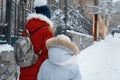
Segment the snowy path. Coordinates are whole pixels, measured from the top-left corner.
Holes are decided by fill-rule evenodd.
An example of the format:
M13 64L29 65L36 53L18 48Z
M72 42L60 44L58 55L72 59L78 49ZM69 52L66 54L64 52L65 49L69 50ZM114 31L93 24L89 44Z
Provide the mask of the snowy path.
M120 80L120 38L116 37L113 38L112 36L109 36L105 38L106 39L99 42L95 42L94 45L93 45L82 51L81 50L79 57L78 55L79 61L80 69L82 77L82 80Z

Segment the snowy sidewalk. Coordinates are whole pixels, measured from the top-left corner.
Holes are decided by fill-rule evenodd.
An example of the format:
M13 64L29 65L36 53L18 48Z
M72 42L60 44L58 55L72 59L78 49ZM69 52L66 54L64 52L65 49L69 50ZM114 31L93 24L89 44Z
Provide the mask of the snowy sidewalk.
M94 45L91 46L80 52L80 54L78 58L79 58L79 62L81 74L82 76L82 80L120 80L120 61L119 63L120 59L120 38L116 37L113 38L111 35L107 37L106 36L105 40L103 40L99 42L94 42Z

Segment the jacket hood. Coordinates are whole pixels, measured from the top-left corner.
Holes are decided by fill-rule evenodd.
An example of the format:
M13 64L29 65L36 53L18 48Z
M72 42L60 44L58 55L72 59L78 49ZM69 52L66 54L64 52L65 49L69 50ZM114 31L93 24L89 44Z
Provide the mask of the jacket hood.
M48 59L51 63L61 66L66 66L67 65L76 63L77 59L76 61L77 58L76 57L78 56L74 55L73 56L73 52L67 48L66 48L62 46L51 46L48 50Z
M54 46L62 46L69 49L70 50L71 50L73 54L79 54L79 49L76 44L75 46L75 42L74 44L70 39L70 38L63 34L59 35L57 37L51 38L46 41L46 45L48 49L49 47Z
M63 34L59 35L56 37L51 38L46 41L46 45L48 49L48 53L49 59L52 63L59 64L59 65L62 64L60 65L66 64L64 65L68 64L72 64L70 63L74 62L74 56L78 54L79 54L79 50L77 46L70 40L70 38Z
M53 23L49 18L44 15L40 14L32 13L33 14L29 14L27 18L27 22L28 21L34 18L37 19L44 21L49 24L49 25L53 30L54 26L53 28Z

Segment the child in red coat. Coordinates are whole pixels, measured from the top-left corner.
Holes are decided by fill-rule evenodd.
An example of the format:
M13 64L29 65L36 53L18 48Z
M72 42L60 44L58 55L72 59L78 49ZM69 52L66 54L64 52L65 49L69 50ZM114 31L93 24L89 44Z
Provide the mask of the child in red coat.
M26 29L28 29L30 33L31 37L30 35L30 38L34 47L34 49L35 53L39 55L38 61L36 62L37 63L29 67L21 67L20 70L20 75L19 80L37 80L37 75L40 67L44 60L46 60L48 57L48 51L45 45L46 40L52 37L53 37L53 30L52 32L53 26L53 22L50 20L51 18L50 10L49 9L47 5L46 7L47 1L45 0L35 0L34 2L34 6L36 13L32 13L27 17L27 21L28 20L26 25L25 28ZM26 32L23 32L22 36L25 36L26 34ZM41 49L42 51L41 55L38 54Z

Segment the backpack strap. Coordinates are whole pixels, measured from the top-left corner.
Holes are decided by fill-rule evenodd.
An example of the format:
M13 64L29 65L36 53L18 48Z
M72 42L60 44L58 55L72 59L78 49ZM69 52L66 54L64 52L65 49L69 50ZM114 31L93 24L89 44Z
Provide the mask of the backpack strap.
M31 33L32 34L33 34L39 30L43 28L48 27L49 26L42 26L40 27ZM30 33L28 29L25 30L25 31L27 35L25 36L30 37Z
M25 30L27 34L27 37L30 37L30 33L29 33L28 29Z
M42 49L41 49L38 54L38 56L40 56L42 52Z
M47 26L42 26L40 27L31 33L32 34L33 34L39 30L43 28L49 27Z

